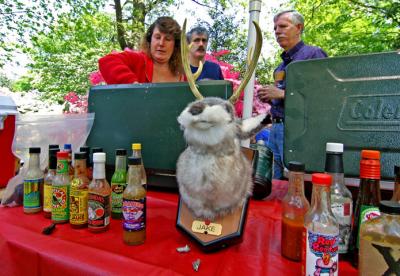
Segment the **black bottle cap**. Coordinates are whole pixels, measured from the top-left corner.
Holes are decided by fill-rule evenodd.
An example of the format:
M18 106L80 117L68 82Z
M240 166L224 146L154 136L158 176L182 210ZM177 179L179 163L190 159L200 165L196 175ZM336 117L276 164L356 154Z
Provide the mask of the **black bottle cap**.
M300 172L304 172L305 168L305 164L300 162L294 161L290 161L288 166L288 170L291 171Z
M86 159L87 157L87 153L85 152L75 152L74 155L74 159L80 159L78 160Z
M94 147L93 146L92 151L93 154L97 152L103 152L103 148L101 147Z
M79 151L81 152L85 152L90 153L90 147L86 146L81 146L83 147L80 147Z
M116 155L122 156L126 156L127 154L127 150L125 149L116 149Z
M131 157L129 157L128 160L128 164L131 165L140 165L141 163L141 158Z
M59 148L59 145L57 144L50 144L48 148L50 149L48 150L52 149L56 149Z
M29 153L40 153L41 152L41 148L39 147L30 147L29 149Z
M399 203L395 201L389 201L385 200L380 202L379 208L382 213L391 214L400 214L400 203Z
M395 176L399 176L400 174L400 166L396 165L394 167L394 172Z

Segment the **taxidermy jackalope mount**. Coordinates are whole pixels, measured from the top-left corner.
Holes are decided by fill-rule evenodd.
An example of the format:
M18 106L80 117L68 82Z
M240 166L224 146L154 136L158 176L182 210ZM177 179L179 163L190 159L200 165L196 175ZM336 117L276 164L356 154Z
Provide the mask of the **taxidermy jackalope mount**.
M183 131L187 146L185 150L180 156L177 162L177 180L181 198L195 217L212 220L231 213L241 206L252 193L252 167L250 162L241 151L240 140L247 139L256 134L263 126L262 121L266 118L266 113L255 117L241 120L236 117L233 104L235 103L254 72L262 48L262 36L261 31L257 23L253 21L256 31L256 45L243 80L240 85L228 100L215 97L203 97L196 86L195 80L200 74L203 65L201 63L198 70L194 75L191 71L188 56L189 47L186 40L186 19L181 34L181 50L183 66L192 92L197 100L189 104L178 117L178 121Z

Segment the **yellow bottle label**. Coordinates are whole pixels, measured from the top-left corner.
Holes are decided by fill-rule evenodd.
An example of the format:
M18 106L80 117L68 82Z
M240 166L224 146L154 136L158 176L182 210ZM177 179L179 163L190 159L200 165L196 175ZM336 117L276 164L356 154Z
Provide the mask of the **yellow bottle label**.
M52 184L48 182L45 182L44 185L43 203L43 211L46 212L51 212L52 210Z
M88 191L86 190L80 190L75 188L71 188L70 195L70 223L75 225L86 224L88 221Z

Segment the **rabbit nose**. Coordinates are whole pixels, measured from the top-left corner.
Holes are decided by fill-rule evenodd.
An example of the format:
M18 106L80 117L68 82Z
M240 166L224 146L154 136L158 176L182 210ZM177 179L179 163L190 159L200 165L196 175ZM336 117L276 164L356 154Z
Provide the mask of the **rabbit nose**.
M204 104L200 103L196 103L198 104L194 104L189 110L189 112L193 115L197 115L203 112L204 108L205 108Z

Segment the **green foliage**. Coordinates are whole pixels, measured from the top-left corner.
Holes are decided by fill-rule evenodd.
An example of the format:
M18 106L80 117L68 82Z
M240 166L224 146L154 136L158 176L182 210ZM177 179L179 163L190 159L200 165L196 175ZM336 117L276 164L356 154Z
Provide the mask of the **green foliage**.
M291 0L291 2L298 11L304 15L306 24L305 25L304 39L306 43L316 45L324 49L331 56L348 55L395 50L400 48L400 0L332 0L328 1L324 0Z
M12 83L12 82L5 74L1 73L0 74L0 87L5 87L10 88Z
M114 49L119 48L114 41L114 26L113 21L109 16L102 14L93 15L85 15L73 21L68 15L61 16L57 23L51 27L51 32L47 33L42 33L32 38L33 47L27 47L25 50L33 61L30 65L32 74L36 76L33 82L33 87L41 91L44 98L52 100L61 100L63 96L70 91L74 91L80 94L86 94L90 85L88 77L91 72L97 71L98 65L98 58L110 52L110 49Z
M14 91L21 92L25 92L29 91L33 89L32 83L33 81L33 77L28 75L27 76L23 76L16 81L12 83L12 85L11 90Z

